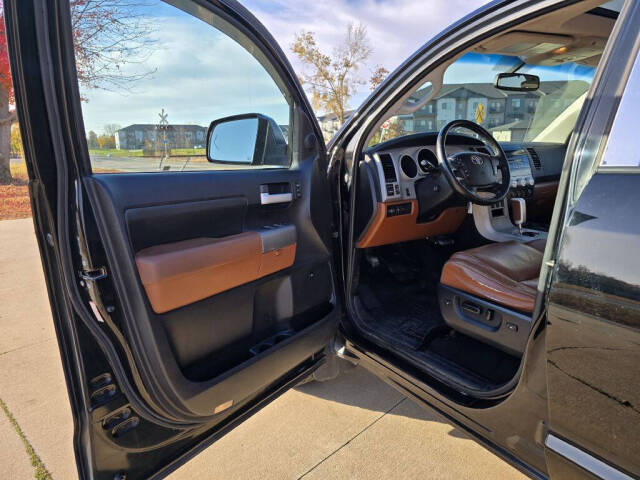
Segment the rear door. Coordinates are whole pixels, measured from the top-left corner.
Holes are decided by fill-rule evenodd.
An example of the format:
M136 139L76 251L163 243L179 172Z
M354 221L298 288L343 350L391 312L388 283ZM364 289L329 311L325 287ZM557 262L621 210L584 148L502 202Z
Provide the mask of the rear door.
M170 471L321 365L340 316L332 263L332 205L323 139L310 107L281 49L251 14L234 1L181 0L130 2L11 0L4 3L17 104L29 171L33 212L76 426L75 449L81 478L145 478Z
M640 386L637 377L640 360L640 260L637 250L640 233L638 206L640 199L640 163L636 138L640 81L639 41L637 27L640 16L640 4L631 1L618 22L619 32L596 86L592 101L575 144L575 156L562 210L557 207L554 215L566 214L549 293L547 345L548 431L545 441L548 470L552 478L590 479L595 478L627 479L640 477L640 444L637 439L640 428Z

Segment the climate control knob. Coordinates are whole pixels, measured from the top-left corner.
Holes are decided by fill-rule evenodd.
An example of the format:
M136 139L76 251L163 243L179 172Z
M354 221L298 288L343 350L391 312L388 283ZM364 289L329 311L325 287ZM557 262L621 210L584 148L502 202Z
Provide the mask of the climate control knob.
M528 177L528 185L533 186L534 184L534 179L532 177Z
M526 182L524 178L520 178L518 182L520 186L524 187L526 184Z

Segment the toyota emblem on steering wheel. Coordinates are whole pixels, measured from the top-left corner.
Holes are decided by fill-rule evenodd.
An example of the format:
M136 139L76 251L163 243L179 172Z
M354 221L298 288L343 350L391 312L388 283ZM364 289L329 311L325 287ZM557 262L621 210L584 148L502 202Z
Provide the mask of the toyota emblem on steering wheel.
M471 157L471 161L474 165L479 166L480 166L483 164L483 160L480 156L476 155L472 155Z

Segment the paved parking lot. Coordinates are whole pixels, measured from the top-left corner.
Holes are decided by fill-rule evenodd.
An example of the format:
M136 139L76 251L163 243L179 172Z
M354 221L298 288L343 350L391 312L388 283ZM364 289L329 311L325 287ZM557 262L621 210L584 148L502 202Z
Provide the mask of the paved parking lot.
M525 477L505 463L362 369L356 368L332 381L307 384L288 392L173 474L170 479L281 479L285 478L356 479L400 478L405 479L517 479ZM41 463L56 480L77 478L72 447L72 425L65 386L31 219L0 221L0 398L4 412L0 411L0 465L5 479L34 479L34 463Z

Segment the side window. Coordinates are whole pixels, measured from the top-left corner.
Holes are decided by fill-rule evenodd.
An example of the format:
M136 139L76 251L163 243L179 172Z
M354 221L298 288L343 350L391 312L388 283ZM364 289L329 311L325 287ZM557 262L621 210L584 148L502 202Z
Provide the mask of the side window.
M640 167L640 156L635 138L637 131L638 108L640 104L640 55L636 59L620 102L601 162L601 167Z
M272 167L288 167L291 161L292 112L293 103L282 80L262 53L238 30L191 0L172 0L171 5L160 0L135 2L79 2L70 0L76 63L86 137L93 173L176 171Z

